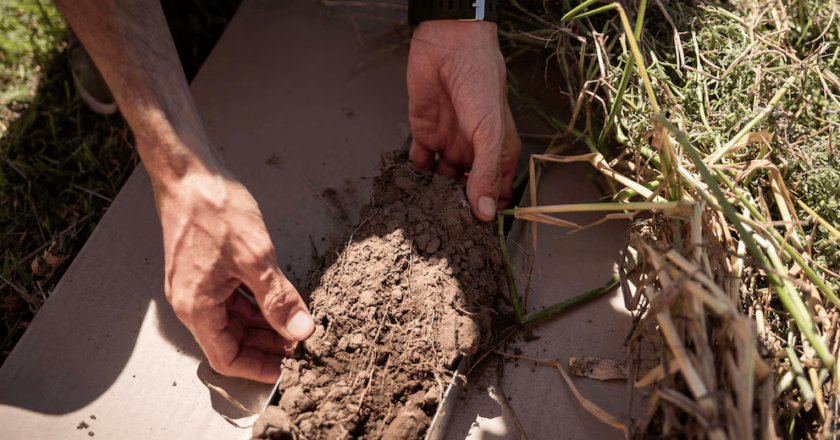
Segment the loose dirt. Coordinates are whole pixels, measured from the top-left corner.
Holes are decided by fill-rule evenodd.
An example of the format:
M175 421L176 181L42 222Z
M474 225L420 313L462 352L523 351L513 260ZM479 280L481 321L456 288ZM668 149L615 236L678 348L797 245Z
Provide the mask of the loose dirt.
M383 156L380 176L375 179L372 204L363 211L361 224L345 245L327 254L326 268L312 290L310 307L316 322L315 334L301 345L301 357L284 361L280 387L282 394L278 406L270 406L254 426L253 435L255 439L419 439L424 436L460 356L474 354L492 338L491 330L509 307L501 294L506 288L501 256L492 227L473 218L462 186L443 176L415 172L411 166L393 154Z

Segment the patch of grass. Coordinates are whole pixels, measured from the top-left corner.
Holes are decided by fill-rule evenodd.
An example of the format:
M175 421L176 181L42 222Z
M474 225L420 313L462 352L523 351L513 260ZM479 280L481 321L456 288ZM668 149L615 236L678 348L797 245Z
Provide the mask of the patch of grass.
M66 30L59 13L51 3L45 0L0 0L0 136L7 128L9 123L19 115L14 109L22 110L21 106L8 107L10 103L17 102L24 105L32 99L42 72L45 68L50 56L61 44L65 37Z
M0 248L3 252L0 285L0 306L2 310L0 333L0 357L4 359L35 314L47 299L74 255L79 251L134 167L136 160L128 127L119 116L103 117L88 110L81 101L72 82L61 39L42 49L40 67L31 83L37 85L36 89L8 104L18 116L9 125L0 142ZM52 26L66 36L66 26L58 19Z
M128 126L119 114L107 117L93 113L84 106L74 86L65 51L68 28L53 5L45 0L0 0L0 124L0 225L0 347L1 365L89 236L139 161ZM240 0L220 0L205 2L162 2L174 39L189 81L195 75L239 5Z

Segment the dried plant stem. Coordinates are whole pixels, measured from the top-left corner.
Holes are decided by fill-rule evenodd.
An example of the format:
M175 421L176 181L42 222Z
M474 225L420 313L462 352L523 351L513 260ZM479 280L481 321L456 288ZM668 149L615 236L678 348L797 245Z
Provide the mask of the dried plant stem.
M692 362L669 311L666 309L656 312L656 319L659 324L660 330L672 353L693 395L698 402L704 415L708 418L717 418L717 410L713 401L708 393L709 389L701 378ZM664 266L656 254L648 245L644 246L646 259L652 263L655 269L660 273ZM660 278L664 288L668 288L670 284L670 277L661 274ZM649 301L655 301L654 297Z
M608 413L595 404L584 397L577 389L571 379L561 365L557 361L550 359L533 358L529 357L511 354L497 350L494 351L498 354L516 359L521 359L555 367L560 373L569 388L584 408L594 416L603 422L613 427L622 431L626 438L629 434L628 427L626 423Z
M777 260L775 252L771 251L766 254L761 250L752 231L748 231L731 205L695 149L691 144L685 133L681 131L662 115L656 115L654 119L656 123L660 124L670 130L683 147L685 152L692 160L721 207L724 213L739 234L753 258L765 267L774 267L776 264L771 265L770 260L781 266L781 262ZM789 289L788 282L784 281L774 273L768 272L767 277L788 312L790 312L800 330L804 333L825 366L830 369L834 366L835 359L819 336L810 315L804 305L801 298L796 292ZM786 272L785 267L776 267L782 273Z
M648 75L642 55L637 42L642 28L642 24L646 7L646 1L643 1L640 16L636 23L636 30L634 31L631 27L623 7L618 2L609 4L586 13L578 13L598 0L587 0L572 10L561 19L564 21L568 21L601 13L606 11L615 9L619 15L625 32L625 36L634 58L635 63L638 67L654 113L659 113L660 109ZM628 62L626 69L629 70L633 68Z
M653 197L653 191L646 188L635 181L615 171L606 161L601 153L588 153L588 154L573 156L560 156L548 154L538 154L532 155L532 160L536 159L559 163L582 162L588 162L599 171L608 177L626 186L647 199ZM666 202L668 201L658 195L652 198L654 202ZM534 196L533 200L537 199Z
M514 208L501 211L503 215L515 215L516 213L531 214L561 213L576 212L615 211L646 210L672 211L676 210L681 211L691 208L694 202L686 201L678 201L674 202L639 202L617 203L589 203L541 206L517 208Z
M505 265L509 292L513 308L519 323L528 323L537 321L551 317L598 297L614 288L618 283L620 278L620 274L616 274L605 283L602 287L592 290L560 303L548 307L538 312L531 314L526 314L521 306L517 290L513 266L506 244L506 240L504 236L504 227L503 214L499 212L498 219L498 240L502 253ZM631 252L632 256L632 260L626 269L626 273L631 272L638 267L641 261L641 255L635 252Z
M626 13L620 3L613 3L621 19L629 45L635 59L641 77L648 95L654 114L658 114L660 111L659 106L648 75L642 55L637 43L637 39L633 34Z
M787 256L793 259L806 275L810 281L814 283L823 294L840 310L840 300L835 293L815 271L809 265L795 248L789 244L779 232L772 228L767 228L766 230L775 242L776 246L781 246ZM765 217L758 210L751 201L747 199L744 191L739 188L720 171L718 176L740 199L744 207L760 222L766 222Z
M818 222L826 228L833 235L832 241L840 239L840 230L833 227L833 226L820 216L804 203L800 200L797 200L798 204L810 215Z
M794 75L786 79L784 84L771 99L766 107L754 117L726 144L707 158L706 162L711 165L715 164L724 156L730 153L730 151L737 147L739 141L750 132L770 114L781 99L789 90L796 78Z
M795 335L791 332L788 339L788 344L785 350L787 353L791 368L795 375L795 379L801 391L803 399L807 401L814 398L814 392L809 382L806 377L798 357L793 348L795 344Z

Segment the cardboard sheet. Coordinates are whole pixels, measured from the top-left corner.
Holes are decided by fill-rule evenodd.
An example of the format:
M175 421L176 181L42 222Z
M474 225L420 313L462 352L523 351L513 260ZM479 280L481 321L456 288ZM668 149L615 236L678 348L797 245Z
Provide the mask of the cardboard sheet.
M368 200L370 188L364 177L375 176L379 153L399 148L409 133L405 81L406 53L388 53L358 46L358 31L347 18L330 17L314 0L245 1L191 87L207 129L228 168L251 190L260 205L277 251L280 265L290 279L304 285L314 264L313 253L324 253L331 233L339 234L358 220L358 209ZM164 297L162 238L147 174L141 165L137 168L0 371L0 421L4 440L53 438L158 439L184 438L223 439L250 438L249 418L203 386L202 379L222 385L245 405L258 409L271 387L215 375L202 363L203 355Z

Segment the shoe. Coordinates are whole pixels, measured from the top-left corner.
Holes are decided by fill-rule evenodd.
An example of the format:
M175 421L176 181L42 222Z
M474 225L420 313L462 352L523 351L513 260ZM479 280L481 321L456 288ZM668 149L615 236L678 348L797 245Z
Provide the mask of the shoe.
M72 31L68 39L68 50L70 69L76 86L83 101L93 112L104 115L109 115L115 113L118 107L106 83L85 49Z

